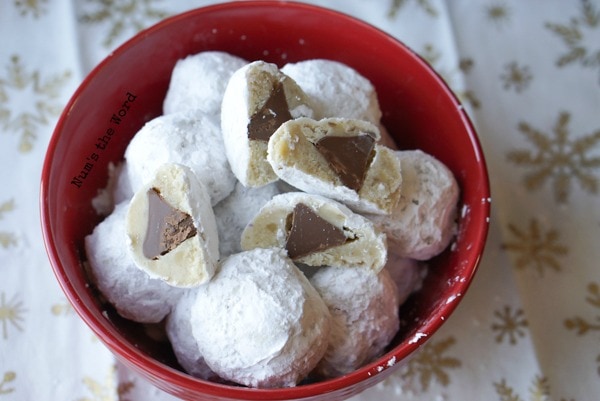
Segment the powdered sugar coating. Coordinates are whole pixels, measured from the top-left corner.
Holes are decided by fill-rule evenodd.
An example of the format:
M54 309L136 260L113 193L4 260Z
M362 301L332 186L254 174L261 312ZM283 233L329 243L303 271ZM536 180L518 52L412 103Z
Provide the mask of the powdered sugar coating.
M423 280L427 273L427 266L423 263L415 260L402 257L388 251L388 260L384 268L389 272L390 276L396 285L397 291L397 297L398 305L403 304L410 295L421 288Z
M213 280L197 289L191 320L193 335L208 366L222 378L248 386L266 388L294 386L312 370L325 352L330 328L330 313L320 297L304 276L279 249L256 249L233 255L224 260Z
M85 238L85 247L89 264L96 286L104 296L116 309L121 316L134 321L144 323L155 323L160 321L166 316L182 294L183 290L173 287L158 279L153 279L145 272L136 266L127 246L127 239L125 227L125 217L128 207L128 202L124 202L117 205L112 213L106 219L96 226L93 232Z
M353 269L337 267L323 267L314 274L310 281L322 298L332 314L332 327L329 339L329 344L325 355L316 368L316 373L325 378L337 377L353 371L380 356L397 332L399 328L397 289L387 270L376 273L370 270L357 268Z
M412 151L396 151L395 154L401 163L403 184L400 201L394 210L391 217L373 216L368 216L379 228L387 234L388 243L393 252L403 257L419 260L427 260L438 254L447 247L456 231L456 225L455 221L459 194L458 185L451 171L442 163L434 157L419 150Z
M203 357L193 336L191 321L191 309L195 299L195 290L192 289L185 292L173 308L166 321L166 333L172 346L175 355L180 365L185 369L187 373L205 380L216 380L219 378L206 364Z
M229 196L214 207L215 216L219 233L219 250L222 258L242 251L241 244L241 236L243 231L246 226L264 205L276 195L282 192L278 183L271 183L261 187L255 188L247 188L238 182L234 190Z
M133 190L136 191L152 179L158 167L166 163L177 163L189 167L203 183L208 191L213 206L227 196L233 190L236 180L230 169L225 153L218 116L195 112L184 112L156 117L144 125L131 140L125 152L125 156L129 178Z
M295 80L308 96L314 106L316 119L332 117L365 120L378 125L382 115L374 86L369 80L352 68L340 62L323 59L314 59L287 64L280 70Z
M205 51L179 59L173 68L168 90L163 103L163 114L169 114L186 111L198 111L210 114L219 114L224 92L231 75L248 62L243 59L225 52L215 51Z

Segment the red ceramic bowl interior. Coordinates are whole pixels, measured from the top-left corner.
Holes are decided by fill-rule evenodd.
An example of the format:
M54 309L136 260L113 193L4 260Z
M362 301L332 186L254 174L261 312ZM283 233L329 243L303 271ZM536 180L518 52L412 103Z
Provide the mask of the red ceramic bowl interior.
M57 279L76 310L95 333L123 363L139 372L157 386L181 398L210 400L223 399L272 400L279 399L341 399L357 393L382 380L436 331L453 310L470 283L484 246L488 226L489 206L489 188L485 163L476 134L457 99L427 64L401 43L368 24L339 13L309 5L283 2L258 1L220 4L191 11L168 19L140 33L118 49L89 74L71 99L60 118L48 149L41 182L41 209L44 240ZM371 80L377 90L383 114L383 122L401 149L421 149L439 158L454 172L461 188L459 233L453 248L431 261L423 288L409 299L400 310L402 325L388 352L379 360L340 378L283 389L261 390L210 383L191 377L180 370L168 344L152 338L142 326L123 319L100 302L84 271L83 240L100 220L90 202L106 184L108 163L121 161L129 140L144 123L160 114L172 69L177 59L206 50L221 50L252 60L260 59L279 64L314 58L338 60L354 68ZM116 124L112 116L118 116L120 122Z

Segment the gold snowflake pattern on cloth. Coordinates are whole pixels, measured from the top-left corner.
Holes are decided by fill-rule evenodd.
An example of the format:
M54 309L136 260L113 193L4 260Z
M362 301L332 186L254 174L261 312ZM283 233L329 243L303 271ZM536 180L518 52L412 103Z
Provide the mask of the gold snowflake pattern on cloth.
M64 106L58 102L61 90L71 75L70 71L66 71L59 75L44 79L40 76L40 71L27 72L18 55L12 55L6 70L7 74L4 78L0 76L0 127L5 131L13 131L20 134L19 152L28 152L33 148L33 144L37 137L37 130L50 123L50 118L58 116ZM12 104L29 105L20 110L13 110L8 106Z
M600 284L593 282L588 284L587 289L588 295L584 300L596 310L597 314L594 319L588 319L578 316L573 317L565 320L564 324L567 329L575 331L578 336L581 336L589 334L593 332L600 333ZM600 354L598 354L596 358L598 376L600 374Z
M134 388L134 383L130 381L124 382L116 386L116 366L112 365L103 382L96 381L95 379L88 377L83 377L83 382L91 394L91 397L85 397L77 399L77 401L130 401L126 396Z
M550 390L547 378L540 376L536 376L534 379L530 388L529 398L523 398L515 392L515 390L507 384L505 379L503 379L499 382L495 382L494 385L495 389L500 401L549 401Z
M542 375L536 375L533 379L529 389L529 397L522 397L517 393L515 389L508 384L505 379L493 383L496 393L499 397L498 401L552 401L550 385L548 379ZM576 401L573 399L568 399L562 398L556 401Z
M31 15L35 18L39 18L43 14L47 13L47 9L43 5L47 4L48 0L15 0L14 4L19 11L21 16L25 17Z
M9 394L15 391L14 387L9 387L9 384L13 382L16 378L16 373L12 371L5 371L1 381L0 382L0 396L4 395Z
M559 232L553 229L543 232L538 219L532 218L529 223L527 229L522 229L512 224L508 224L508 230L514 240L502 244L502 247L515 255L515 267L520 270L532 268L542 277L546 269L551 269L558 272L562 269L560 259L568 253L568 248L559 242Z
M497 1L485 6L484 9L485 17L497 27L502 28L510 22L511 18L511 10L504 1Z
M511 62L506 64L504 68L504 73L500 77L503 83L503 87L507 90L514 89L518 93L520 93L527 89L529 85L533 78L532 74L528 66L520 66L515 62Z
M589 155L600 142L600 129L588 135L572 139L569 124L572 116L569 112L561 111L551 133L546 133L533 127L524 121L518 125L518 130L532 146L532 149L517 149L507 152L507 160L522 168L530 170L530 172L524 175L524 186L532 192L542 187L550 180L555 201L560 204L567 204L575 181L582 190L590 194L598 194L598 179L595 174L600 166L600 156Z
M507 305L503 309L494 311L494 317L496 321L490 326L493 332L497 333L495 339L497 343L502 343L507 337L509 344L513 345L517 344L517 339L525 336L528 323L524 316L524 312L521 308L514 309Z
M450 375L448 371L451 369L461 368L462 364L460 360L444 354L457 342L453 336L448 337L437 341L432 340L421 348L414 357L409 360L406 367L401 373L401 379L408 381L418 381L423 392L427 391L434 380L443 386L447 387L451 381Z
M12 326L19 331L23 330L21 325L24 320L23 316L26 311L23 306L23 302L18 299L16 294L10 301L6 302L6 294L3 292L0 293L0 322L2 329L2 338L8 340L9 326Z
M0 231L0 247L5 249L13 246L17 245L16 235L13 233L5 231ZM14 200L10 199L10 200L0 203L0 220L2 220L5 214L13 211L15 207Z
M442 68L441 64L442 54L437 50L433 44L427 43L419 53L419 54L442 78L451 88L452 90L463 104L469 104L475 109L481 108L481 102L472 90L458 88L460 79L460 75L465 75L470 73L474 65L474 60L470 58L464 58L460 60L457 67L449 70Z
M87 0L87 3L92 3L98 7L93 10L78 17L81 22L89 24L99 24L106 23L111 26L102 44L106 47L111 46L128 31L136 33L147 27L151 24L160 20L168 16L168 12L154 8L153 4L162 0Z
M439 13L437 9L433 6L430 0L416 0L416 4L421 8L429 15L433 17L437 17ZM392 0L392 3L389 9L388 14L388 18L395 18L400 10L408 3L408 0Z
M74 314L75 311L73 307L69 302L65 301L64 302L53 304L51 307L51 313L55 316L61 316L70 315Z
M567 53L560 56L556 61L556 65L561 68L574 63L578 63L585 68L599 68L599 83L600 81L600 11L590 0L581 0L580 13L579 17L571 17L568 23L564 24L548 22L545 25L550 31L559 36L563 43L568 49Z

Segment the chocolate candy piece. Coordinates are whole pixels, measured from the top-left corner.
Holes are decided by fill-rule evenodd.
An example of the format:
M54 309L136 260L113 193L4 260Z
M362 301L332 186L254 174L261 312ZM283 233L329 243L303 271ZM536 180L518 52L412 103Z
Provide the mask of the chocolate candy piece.
M156 260L158 257L166 254L175 248L184 241L196 235L197 230L190 215L173 207L160 195L160 191L155 188L147 190L149 211L148 216L149 221L145 238L143 244L143 253L147 258Z
M276 81L269 97L265 103L250 119L248 126L248 138L252 140L268 141L271 136L280 125L292 118L286 98L285 94L284 87L281 81Z
M342 229L335 226L318 215L309 207L302 203L298 203L294 208L292 213L288 215L286 223L289 228L285 247L290 258L295 259L311 254L315 252L319 252L346 243L347 239Z
M313 267L328 266L335 266L351 268L364 268L378 272L385 264L387 252L385 235L375 230L374 225L365 217L353 212L343 204L322 196L300 192L288 192L274 197L264 205L243 231L240 243L243 250L258 248L279 248L286 249L289 257L299 264Z
M318 150L325 158L332 169L337 174L344 185L356 191L360 190L364 182L367 170L374 155L374 139L371 135L365 134L364 135L344 137L340 136L326 136L317 141L315 145Z

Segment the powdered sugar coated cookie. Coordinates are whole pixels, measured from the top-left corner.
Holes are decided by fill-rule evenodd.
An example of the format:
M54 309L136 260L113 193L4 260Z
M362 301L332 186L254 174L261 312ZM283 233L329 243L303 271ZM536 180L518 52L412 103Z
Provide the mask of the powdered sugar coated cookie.
M336 267L324 267L316 272L310 280L329 308L332 315L332 328L326 353L316 368L316 372L325 378L336 377L349 373L378 357L394 337L399 328L398 307L395 284L385 269L378 273L364 269L351 269Z
M287 64L281 70L296 81L308 96L315 109L315 119L319 119L332 117L365 120L378 126L382 114L379 105L375 89L371 82L354 69L340 62L323 59L313 59Z
M155 323L160 321L166 316L182 294L183 290L171 286L160 280L151 278L147 273L137 267L127 247L127 237L125 227L125 218L128 207L128 202L124 202L117 205L112 213L106 219L96 226L93 232L85 238L85 247L89 265L97 288L115 308L120 315L133 321L145 323Z
M412 151L396 151L395 154L402 166L402 174L403 182L401 198L391 216L387 217L377 216L368 216L382 230L387 234L388 243L393 252L403 257L421 260L427 260L438 254L448 246L456 231L456 217L459 188L454 176L446 166L434 157L419 150Z
M169 114L186 111L199 111L209 114L219 114L224 91L230 78L233 73L248 62L228 53L217 51L205 51L197 54L190 55L185 58L178 60L173 69L168 90L163 103L163 114Z
M210 282L198 288L192 310L192 331L200 351L209 367L222 378L247 386L265 388L294 386L308 374L322 357L326 347L330 328L330 313L323 301L304 276L279 249L256 249L230 256L223 261L218 272Z
M219 123L218 116L195 112L185 112L157 117L144 125L131 140L125 152L125 156L129 178L133 190L136 191L146 183L153 179L154 174L158 167L166 163L177 163L189 167L206 187L211 199L211 204L215 205L232 191L236 182L226 157Z

